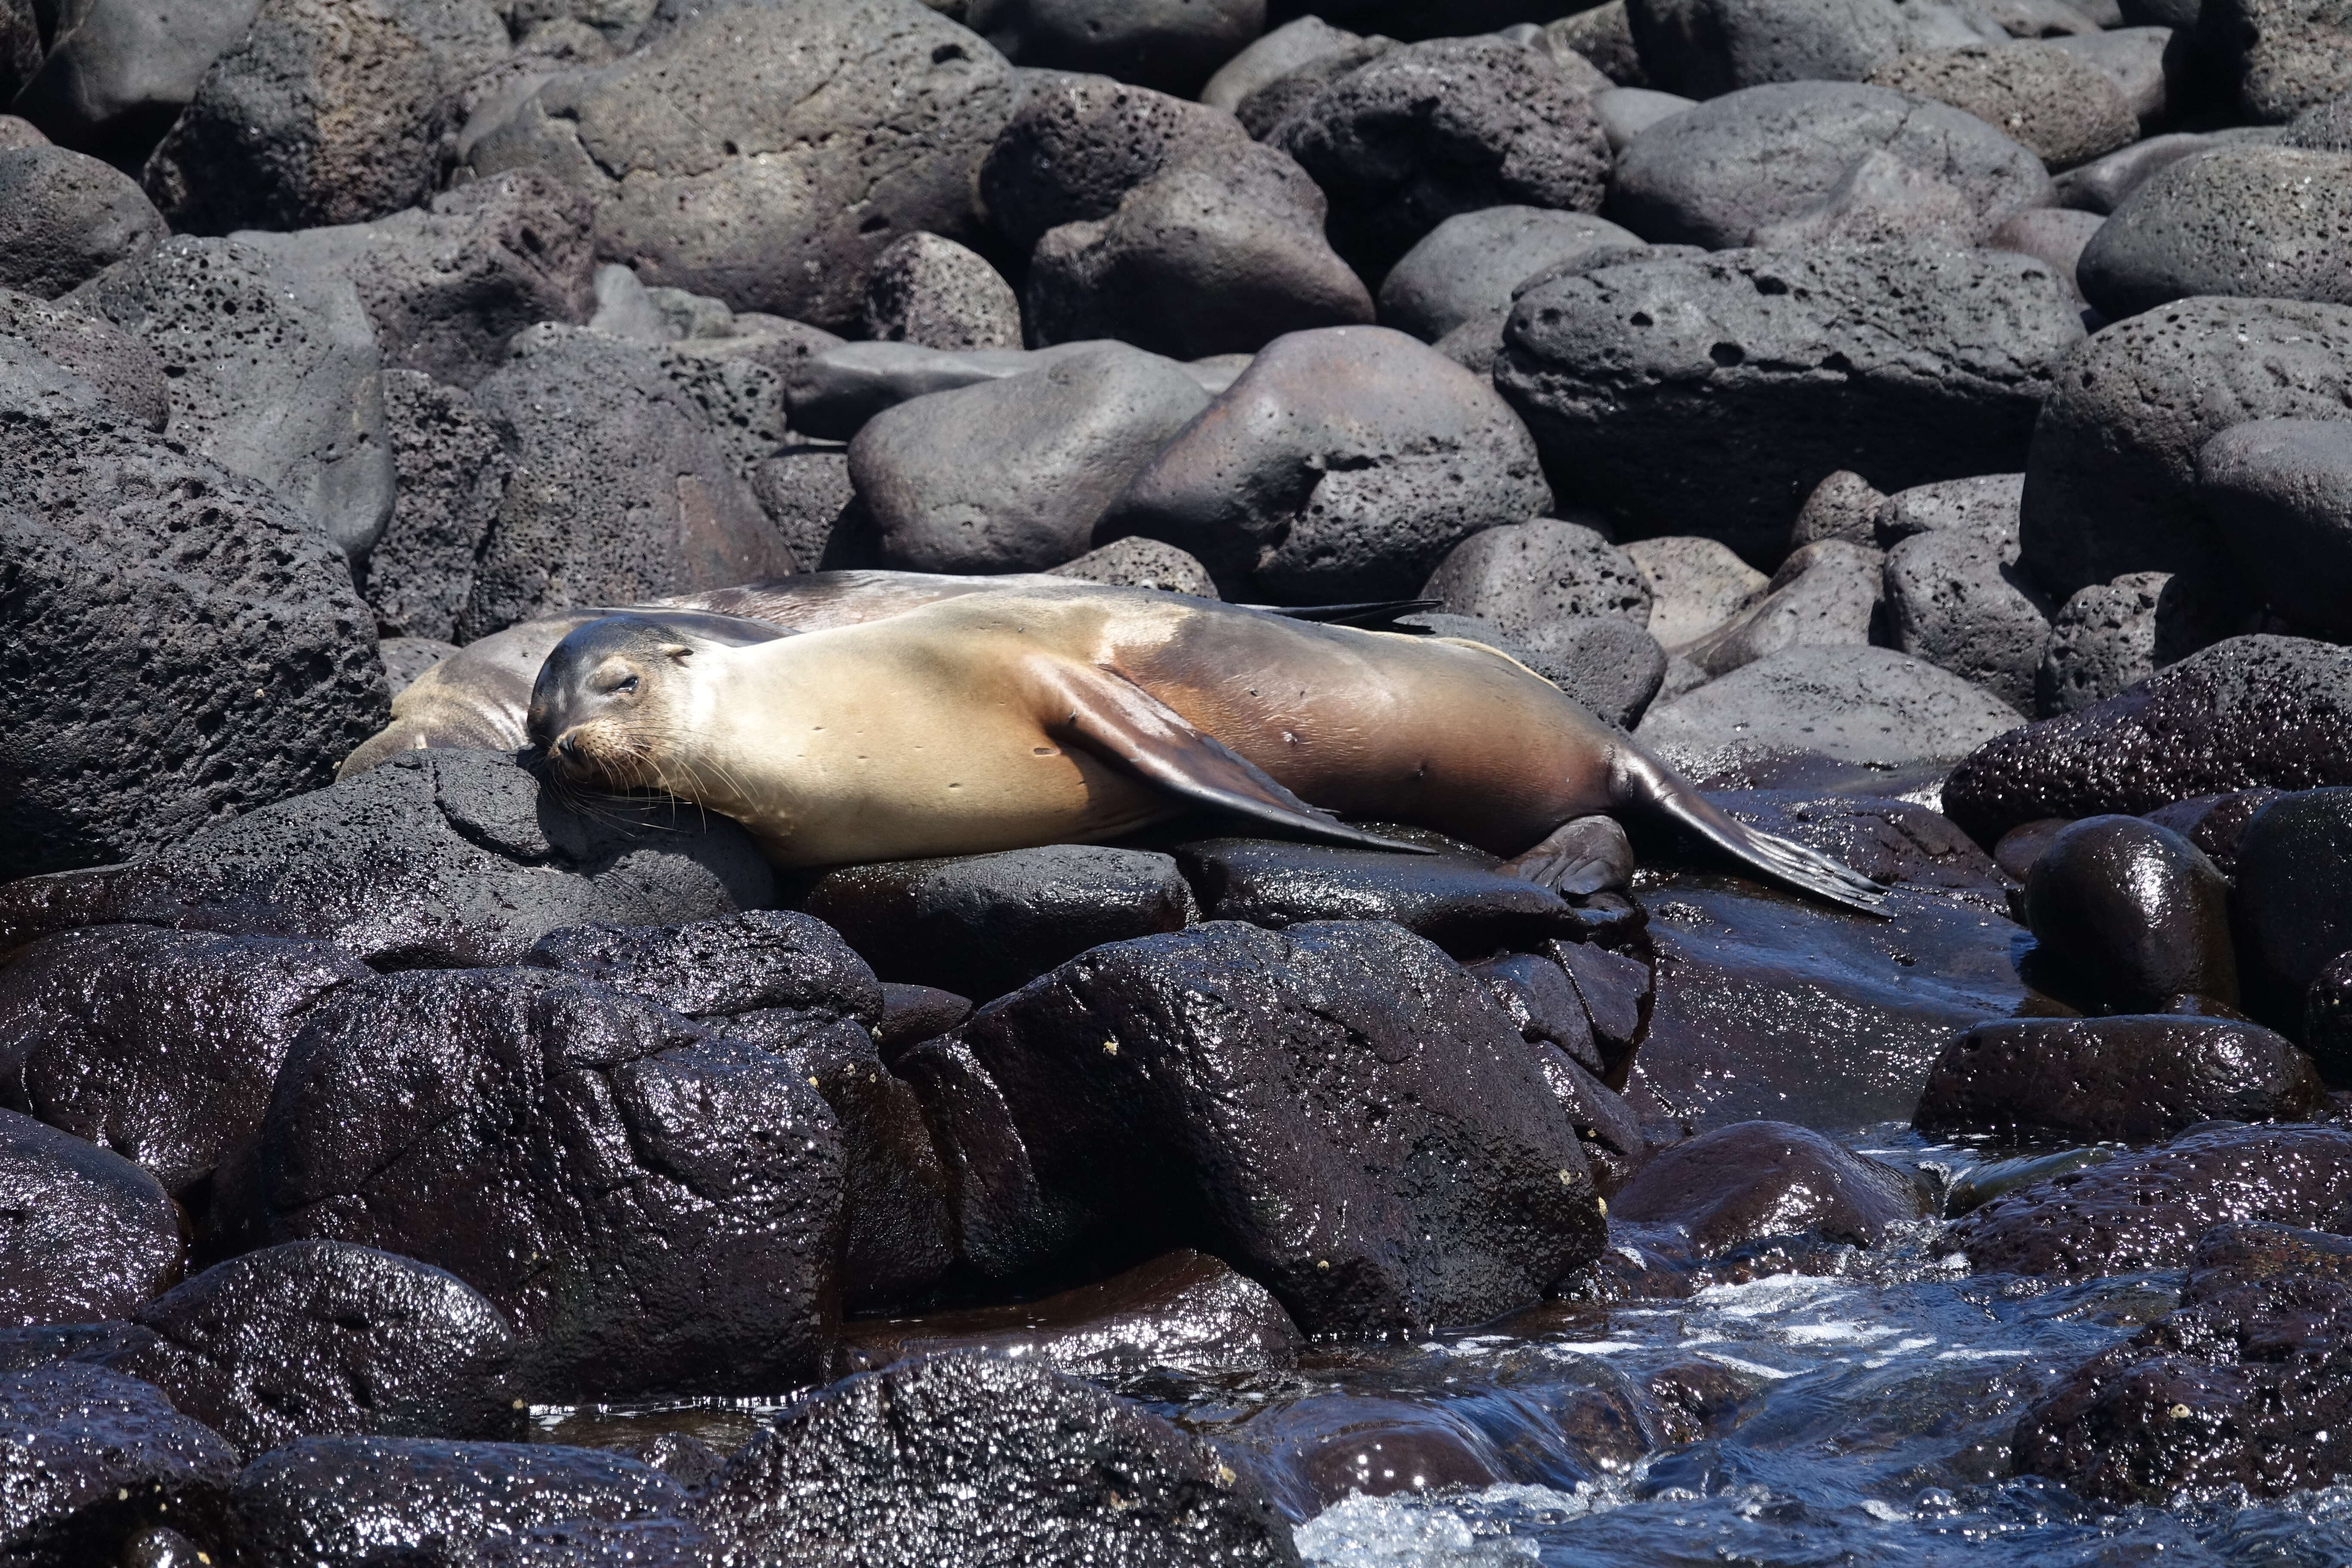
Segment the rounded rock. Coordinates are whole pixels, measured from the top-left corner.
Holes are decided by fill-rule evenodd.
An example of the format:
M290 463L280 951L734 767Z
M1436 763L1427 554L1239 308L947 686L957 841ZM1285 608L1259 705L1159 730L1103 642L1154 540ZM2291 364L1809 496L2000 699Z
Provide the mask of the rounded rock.
M1644 626L1652 611L1652 594L1640 567L1593 529L1555 519L1540 518L1528 522L1499 525L1475 533L1450 552L1422 587L1422 597L1436 599L1446 613L1480 618L1510 637L1525 637L1542 624L1564 616L1616 616Z
M1170 93L1189 96L1199 91L1213 71L1260 34L1265 22L1265 0L966 0L961 18L1020 66L1077 72L1096 72Z
M2053 172L2073 167L2129 143L2140 134L2137 117L2111 76L2055 44L2036 41L1907 53L1869 73L1865 80L1962 110L1987 122L2033 152Z
M2038 945L2027 963L2036 987L2085 1009L2123 1013L2159 1012L2168 998L2189 993L2234 1005L2238 998L2237 964L2230 933L2229 881L2202 852L2180 835L2139 817L2110 815L2077 820L2054 836L2026 878L2025 912Z
M0 1110L0 1327L125 1320L142 1303L176 1280L184 1259L179 1211L153 1175L125 1159L13 1111Z
M941 349L1020 348L1023 344L1019 303L1009 283L981 256L954 241L936 235L919 233L902 237L877 256L867 277L864 322L869 339L908 342Z
M2084 296L2101 311L2118 321L2189 296L2255 296L2352 305L2352 155L2252 144L2221 149L2177 161L2150 178L2120 205L2085 247L2077 268Z
M126 174L100 160L61 147L40 145L0 150L0 286L47 300L64 294L111 265L157 244L170 232L163 216Z
M1448 217L1413 246L1386 276L1378 299L1381 321L1433 342L1474 317L1507 308L1518 284L1543 269L1602 247L1638 247L1643 243L1627 229L1591 215L1526 206L1501 205Z
M1785 1122L1750 1121L1721 1127L1656 1152L1610 1204L1612 1220L1682 1226L1698 1255L1711 1257L1769 1237L1813 1232L1827 1239L1865 1247L1876 1245L1893 1226L1920 1217L1926 1208L1922 1194L1906 1174L1883 1163L1853 1153L1818 1132Z
M2258 419L2234 426L2208 441L2197 454L2198 497L2226 552L2290 626L2305 635L2333 641L2352 640L2352 419Z

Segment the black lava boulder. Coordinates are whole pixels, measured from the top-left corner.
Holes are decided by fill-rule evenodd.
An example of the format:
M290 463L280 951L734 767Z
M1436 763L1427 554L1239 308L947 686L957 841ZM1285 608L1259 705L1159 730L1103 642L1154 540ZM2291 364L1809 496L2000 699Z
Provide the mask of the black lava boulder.
M217 1435L175 1410L153 1385L89 1365L64 1365L0 1374L0 1554L24 1568L81 1568L88 1564L149 1562L128 1554L129 1546L145 1531L165 1526L193 1539L184 1556L168 1560L173 1567L201 1562L195 1542L221 1554L233 1540L225 1502L237 1467L235 1450Z
M2352 637L2352 419L2255 419L2229 428L2204 444L2197 457L2197 497L2228 558L2289 626L2303 635L2339 642Z
M127 1320L138 1306L178 1280L184 1254L180 1214L154 1176L123 1158L12 1111L0 1110L0 1327Z
M2300 1026L2310 987L2325 966L2352 946L2352 788L2335 787L2288 794L2263 807L2247 822L2240 842L2232 903L2249 1011L2284 1029Z
M1891 1227L1920 1218L1927 1209L1923 1194L1908 1175L1885 1163L1853 1153L1816 1131L1784 1122L1753 1121L1726 1125L1661 1151L1610 1201L1612 1219L1680 1226L1700 1256L1714 1256L1766 1237L1811 1232L1826 1239L1868 1247L1884 1239Z
M1577 912L1557 891L1498 869L1489 858L1455 854L1420 856L1249 838L1214 838L1181 844L1176 857L1207 918L1281 929L1323 921L1390 921L1463 957L1484 957L1507 945L1537 944L1554 935L1576 933L1582 926Z
M2160 1013L2085 1019L2021 1019L1981 1026L1957 1039L1937 1060L1913 1121L1923 1131L2050 1134L2084 1139L2146 1142L2174 1136L2205 1121L2294 1121L2311 1119L2325 1107L2326 1090L2311 1058L2284 1037L2250 1022Z
M2055 835L2026 877L2025 914L2037 943L2025 966L2035 987L2090 1011L2132 1013L2161 1010L2168 998L2191 994L2234 1006L2240 997L2237 964L2230 931L2229 881L2204 853L2179 833L2138 816L2102 816L2074 822Z

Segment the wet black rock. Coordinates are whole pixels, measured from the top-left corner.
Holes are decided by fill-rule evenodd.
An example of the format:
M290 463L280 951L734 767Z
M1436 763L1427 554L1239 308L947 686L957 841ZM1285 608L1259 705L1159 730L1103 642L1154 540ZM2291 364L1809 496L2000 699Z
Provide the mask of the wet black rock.
M1590 1074L1607 1071L1591 1019L1572 977L1559 962L1539 952L1506 952L1494 958L1465 963L1466 970L1485 982L1529 1044L1554 1046Z
M2179 1268L2190 1263L2198 1240L2218 1224L2254 1220L2306 1227L2334 1224L2352 1197L2352 1133L2333 1126L2223 1127L2189 1133L2169 1142L2060 1175L1999 1196L1956 1221L1947 1235L1979 1272L2013 1273L2066 1281L2142 1269Z
M143 184L178 232L215 234L244 228L288 229L365 221L418 204L442 184L467 85L501 61L509 48L503 17L483 0L339 5L321 0L264 0L248 32L211 63L190 102L147 163Z
M51 304L24 294L0 289L0 337L14 339L93 389L147 430L163 431L169 416L171 383L160 356L142 340L106 321L65 303Z
M1536 942L1579 929L1579 915L1557 891L1496 868L1499 863L1486 856L1453 854L1420 856L1249 838L1214 838L1180 845L1176 858L1209 920L1243 921L1276 930L1323 921L1391 921L1458 955L1478 958L1504 946Z
M1702 258L1633 260L1549 283L1521 295L1507 322L1495 383L1526 416L1563 492L1604 507L1642 534L1700 535L1724 541L1752 562L1777 563L1801 501L1832 471L1856 471L1883 489L2023 468L2036 415L2058 363L2081 339L2080 318L2064 285L2041 263L2005 253L1963 251L1916 241L1849 247L1735 251ZM1628 169L1653 138L1678 133L1696 110L1628 150Z
M2352 1444L2341 1436L2352 1413L2352 1245L2343 1237L2273 1224L2233 1223L2217 1227L2199 1241L2177 1310L2074 1371L2025 1412L2016 1427L2013 1458L2018 1473L2048 1477L2079 1495L2108 1503L2155 1503L2234 1488L2265 1498L2328 1486L2352 1469Z
M2246 120L2263 124L2293 121L2303 111L2352 91L2352 63L2347 63L2347 50L2352 50L2352 19L2332 0L2217 0L2210 13L2200 9L2197 28L2200 44L2210 54L2216 73L2234 86L2238 110Z
M1844 82L1794 81L1731 92L1657 125L1627 147L1612 184L1609 215L1645 238L1722 247L1810 239L1880 240L1913 237L1973 246L2019 211L2043 204L2050 183L2037 156L1969 113L1883 88Z
M2283 1037L2252 1023L2168 1014L2080 1019L2026 1019L1981 1026L1954 1041L1936 1063L1913 1122L1924 1131L2020 1134L2050 1133L2074 1138L2145 1142L2172 1137L2208 1121L2298 1121L2311 1119L2326 1107L2326 1089L2311 1058Z
M653 42L608 67L558 73L515 106L468 127L469 165L478 175L536 163L581 189L595 203L599 254L631 263L645 281L718 297L732 307L850 331L860 323L868 268L902 235L921 230L961 240L976 231L972 174L1013 108L1013 72L1001 55L971 33L909 0L787 0L786 4L689 12Z
M1019 303L1010 285L984 258L954 241L927 232L904 236L878 256L869 272L864 308L865 333L875 340L908 342L943 349L1021 348L1022 328Z
M372 324L386 366L422 372L453 386L472 387L504 364L514 334L540 321L583 321L591 314L593 263L589 204L577 193L538 170L521 170L481 180L372 222L240 237L290 270L313 278L349 279Z
M1595 1191L1604 1201L1612 1199L1653 1153L1651 1143L1633 1107L1585 1066L1557 1046L1539 1045L1536 1053L1544 1079L1576 1132L1592 1175Z
M1768 1237L1812 1232L1825 1239L1865 1247L1877 1245L1892 1226L1921 1217L1926 1197L1908 1175L1891 1165L1852 1152L1815 1131L1784 1122L1759 1120L1724 1126L1659 1152L1611 1202L1612 1217L1629 1222L1678 1226L1698 1255L1713 1256Z
M1289 334L1265 347L1231 387L1146 468L1097 526L1097 540L1139 533L1180 546L1202 561L1227 596L1317 604L1413 594L1451 547L1481 529L1536 518L1550 505L1532 438L1493 386L1410 337L1382 327L1348 327Z
M2229 556L2198 503L2195 464L2203 444L2231 426L2262 417L2339 417L2352 391L2352 307L2288 300L2205 298L2176 301L2103 330L2056 365L2049 398L2034 428L2021 510L2022 566L2053 594L2063 594L2131 572L2166 571L2207 583L2229 578Z
M2307 988L2300 1039L2317 1063L2323 1075L2332 1083L2352 1082L2352 949L2324 965Z
M2238 852L2246 826L2255 815L2284 793L2276 789L2261 788L2191 797L2146 813L2148 820L2185 837L2209 858L2226 878L2235 879Z
M12 1111L0 1110L0 1326L87 1322L128 1318L138 1305L177 1280L183 1254L180 1215L154 1177L123 1158Z
M220 1552L228 1542L224 1497L236 1471L236 1455L220 1436L174 1410L152 1385L95 1367L71 1365L0 1374L0 1544L9 1562L31 1568L69 1568L135 1560L117 1555L132 1539L163 1521ZM174 1564L200 1561L192 1551Z
M2055 42L2002 43L1907 53L1869 72L1869 81L1957 108L1997 127L2033 152L2053 172L2078 165L2132 142L2139 136L2139 118L2113 77Z
M675 385L654 353L584 329L542 324L518 337L519 357L474 390L478 406L516 431L513 474L481 550L471 593L457 624L459 638L468 641L541 613L579 604L623 604L789 574L796 564L698 406Z
M381 631L392 637L449 638L470 595L480 550L501 505L511 469L510 430L476 405L467 393L416 371L392 370L384 377L387 427L395 457L399 491L392 518L366 563L362 587Z
M818 1020L848 1021L867 1029L881 1022L885 1007L883 989L866 964L831 927L804 913L758 910L726 918L670 926L587 925L555 931L540 939L521 961L527 964L569 972L600 984L646 997L688 1017L710 1019L769 1009L791 1009Z
M2168 997L2189 993L2234 1005L2239 998L2239 971L2230 931L2230 881L2192 842L2165 826L2134 816L2105 815L2075 821L2054 836L2026 878L2024 910L2037 945L2024 965L2036 988L2091 1012L2159 1012Z
M129 177L100 160L61 147L43 145L0 149L0 286L46 300L61 295L113 264L152 247L170 232L162 217Z
M1769 655L1647 711L1636 733L1643 742L1690 774L1716 773L1779 754L1803 752L1881 768L1920 761L1964 756L2020 723L2016 710L1957 675L1889 649L1849 646L1795 646Z
M2011 882L1997 864L1948 818L1908 799L1783 787L1708 791L1715 805L1737 819L1824 853L1880 883L1940 892L1982 907L2006 909Z
M1501 1482L1513 1468L1500 1444L1476 1423L1438 1399L1326 1387L1297 1397L1266 1402L1219 1430L1220 1449L1294 1518L1310 1519L1355 1494L1373 1498L1440 1489L1475 1491ZM1549 1407L1536 1421L1559 1414Z
M2352 945L2352 788L2336 787L2289 794L2263 807L2246 823L2239 847L2233 904L2247 1008L2256 1016L2282 1028L2294 1029L2303 1020L2306 995L2322 969Z
M1262 1494L1202 1442L1139 1406L1040 1366L994 1358L946 1356L852 1377L815 1394L738 1454L695 1503L696 1516L744 1561L823 1561L854 1568L927 1568L944 1560L997 1568L1057 1561L1136 1565L1212 1560L1240 1564L1296 1564L1288 1529Z
M1655 999L1625 1092L1643 1117L1706 1130L1760 1116L1834 1132L1910 1116L1937 1057L1956 1032L2012 1014L2027 994L2013 968L2017 927L1987 903L1898 887L1889 900L1890 920L1855 916L1710 873L1674 872L1639 889L1655 959Z
M175 237L98 275L76 292L76 302L142 338L161 356L172 382L169 437L192 452L266 484L351 561L362 561L388 521L394 503L395 473L384 426L381 357L372 325L352 285L339 277L312 274L277 262L264 246L240 241Z
M1422 587L1422 596L1438 601L1445 612L1485 621L1509 637L1523 638L1543 625L1562 617L1619 616L1638 626L1647 624L1653 597L1641 569L1597 531L1577 523L1541 518L1482 530L1449 551Z
M1545 268L1603 247L1640 247L1640 238L1618 226L1585 213L1505 205L1457 215L1438 225L1390 269L1382 283L1379 301L1381 321L1433 342L1475 317L1507 309L1517 285Z
M2296 790L2352 782L2352 757L2340 740L2352 713L2352 653L2329 645L2285 637L2234 637L2183 659L2111 700L1990 739L1961 763L1945 787L1945 809L1980 843L1992 843L2013 826L2049 816L2074 818L2107 813L2142 814L2190 797L2263 786Z
M1067 844L959 858L897 862L841 868L821 878L801 901L805 911L832 925L887 981L929 984L980 999L1001 995L1099 943L1182 929L1192 916L1192 897L1175 864L1165 854Z
M884 560L891 566L923 572L986 574L1040 570L1063 564L1087 551L1097 519L1141 469L1210 403L1197 381L1175 363L1121 344L1105 343L1061 358L1030 374L919 397L882 412L866 424L849 447L850 478L874 522Z
M322 1568L359 1568L389 1559L432 1568L457 1568L486 1561L549 1562L550 1558L487 1559L480 1553L508 1538L572 1527L592 1540L616 1526L669 1526L671 1540L688 1539L707 1562L712 1542L692 1540L686 1489L650 1465L615 1454L559 1446L361 1436L305 1438L263 1455L236 1475L230 1502L247 1551L264 1562L309 1563ZM630 1559L572 1553L551 1561L585 1563L593 1568ZM656 1556L662 1568L678 1559Z
M359 960L320 942L115 925L56 933L19 949L0 974L0 1101L146 1167L168 1190L184 1195L258 1129L276 1075L304 1018L324 995L373 974Z
M1608 147L1584 81L1543 55L1498 38L1454 38L1391 48L1289 110L1266 139L1298 161L1330 196L1329 231L1335 248L1368 277L1383 274L1424 236L1456 214L1503 205L1587 211L1598 209L1611 166Z
M2352 305L2352 263L2346 259L2345 237L2352 235L2352 164L2342 154L2262 145L2228 147L2175 162L2142 184L2101 227L2082 254L2078 275L2085 298L2111 319L2123 319L2189 296L2251 295Z
M2337 418L2252 420L2229 428L2204 444L2197 458L2198 500L2231 562L2292 628L2305 635L2337 642L2352 637L2352 421Z
M1187 931L1100 948L977 1015L959 1034L1008 1105L1040 1194L1037 1233L1055 1254L1084 1248L1128 1255L1183 1244L1217 1253L1270 1288L1309 1334L1475 1321L1525 1303L1601 1247L1601 1224L1575 1132L1543 1084L1531 1051L1485 987L1422 940L1384 922L1328 922L1279 933L1222 921ZM1213 1082L1221 1109L1214 1120L1200 1115L1198 1097Z
M823 1369L837 1307L843 1161L835 1119L806 1078L772 1052L723 1038L648 1003L559 973L520 969L397 973L347 990L317 1008L282 1072L242 1191L250 1230L261 1240L331 1239L379 1247L446 1268L497 1303L527 1342L521 1379L540 1398L603 1398L789 1388Z
M872 1370L911 1358L948 1353L993 1355L1041 1364L1073 1376L1100 1379L1131 1376L1160 1367L1202 1373L1282 1369L1294 1364L1305 1341L1280 1305L1264 1288L1206 1254L1184 1249L1105 1280L1025 1303L930 1313L917 1317L853 1321L843 1325L844 1351L850 1371Z
M515 1336L499 1310L457 1277L409 1258L341 1243L314 1241L262 1248L208 1269L140 1309L137 1321L158 1336L152 1344L112 1363L161 1386L177 1409L205 1423L249 1457L309 1436L463 1436L500 1433L519 1424L503 1380L513 1360Z
M1089 4L1058 4L1054 0L966 0L961 18L1020 66L1101 74L1173 94L1194 96L1220 66L1257 36L1265 22L1265 0L1214 0L1201 5L1187 0L1094 0Z
M514 963L547 931L588 921L632 925L708 920L774 902L774 875L743 830L724 819L677 824L667 810L639 816L576 813L543 794L537 780L508 757L448 749L405 754L339 784L253 811L128 866L27 879L0 889L0 950L48 931L119 921L325 941L380 968Z

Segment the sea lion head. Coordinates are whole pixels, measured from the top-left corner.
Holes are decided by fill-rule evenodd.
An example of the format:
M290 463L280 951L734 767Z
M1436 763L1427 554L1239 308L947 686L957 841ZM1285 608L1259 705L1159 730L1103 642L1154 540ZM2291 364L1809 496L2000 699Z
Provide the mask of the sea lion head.
M529 750L562 784L621 791L665 788L665 756L677 738L683 686L695 679L695 661L716 647L745 646L786 636L779 626L700 611L610 614L580 626L564 636L541 664L532 688L524 726Z

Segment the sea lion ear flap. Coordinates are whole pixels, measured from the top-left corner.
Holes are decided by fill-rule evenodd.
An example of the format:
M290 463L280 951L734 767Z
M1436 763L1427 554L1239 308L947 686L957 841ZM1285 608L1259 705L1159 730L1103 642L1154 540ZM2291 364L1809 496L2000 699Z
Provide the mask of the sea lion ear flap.
M1171 794L1326 842L1414 853L1431 853L1426 848L1356 829L1303 801L1258 767L1198 729L1142 688L1118 675L1089 667L1056 662L1043 669L1048 700L1060 710L1047 728L1053 733Z
M681 661L691 656L693 649L690 645L680 643L668 643L661 646L658 651L663 655L674 662Z

